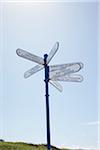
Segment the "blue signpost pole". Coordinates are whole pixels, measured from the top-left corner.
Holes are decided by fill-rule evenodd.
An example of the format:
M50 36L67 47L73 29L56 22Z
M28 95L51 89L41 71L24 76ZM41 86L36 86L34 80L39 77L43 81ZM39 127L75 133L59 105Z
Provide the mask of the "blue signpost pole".
M47 150L50 150L50 122L49 109L49 90L48 86L49 78L49 66L47 64L47 59L48 55L46 54L44 55L44 59L45 65L44 63L45 71L45 81L44 79L45 83L46 96L45 94L46 98L46 116L47 130Z

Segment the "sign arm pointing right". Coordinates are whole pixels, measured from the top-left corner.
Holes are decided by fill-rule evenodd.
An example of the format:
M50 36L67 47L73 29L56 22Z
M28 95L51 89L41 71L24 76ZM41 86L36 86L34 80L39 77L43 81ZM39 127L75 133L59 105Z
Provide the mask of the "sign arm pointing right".
M59 42L56 42L52 49L51 50L47 58L47 65L49 63L55 54L58 50L59 46Z

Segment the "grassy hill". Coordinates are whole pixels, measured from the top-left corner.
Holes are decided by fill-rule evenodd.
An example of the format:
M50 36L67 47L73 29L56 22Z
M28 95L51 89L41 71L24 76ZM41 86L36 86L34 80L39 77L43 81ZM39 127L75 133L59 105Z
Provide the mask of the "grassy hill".
M20 142L0 142L0 150L47 150L47 149L46 145L41 144L41 145L28 144ZM53 146L52 145L51 150L70 150L68 149L59 149Z

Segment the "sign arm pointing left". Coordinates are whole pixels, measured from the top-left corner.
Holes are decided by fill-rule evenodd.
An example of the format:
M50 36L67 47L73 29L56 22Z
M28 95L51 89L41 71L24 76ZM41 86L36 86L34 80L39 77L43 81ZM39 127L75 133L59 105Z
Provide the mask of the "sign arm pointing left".
M42 65L36 65L36 66L30 69L24 73L24 78L27 78L39 71L43 69L45 67Z
M40 57L30 53L24 50L18 48L16 51L17 55L24 58L37 63L40 64L42 64L43 66L44 62L44 59Z

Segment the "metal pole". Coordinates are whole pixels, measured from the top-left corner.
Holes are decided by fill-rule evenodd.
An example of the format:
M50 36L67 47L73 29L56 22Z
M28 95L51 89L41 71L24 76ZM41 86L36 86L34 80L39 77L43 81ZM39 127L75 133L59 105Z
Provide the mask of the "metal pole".
M44 56L44 60L45 64L44 63L45 71L45 81L44 79L45 83L46 96L45 94L46 98L46 116L47 130L47 150L50 150L50 122L49 109L49 89L48 85L49 79L49 66L47 64L47 56L49 55L45 54Z

